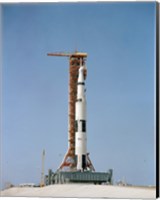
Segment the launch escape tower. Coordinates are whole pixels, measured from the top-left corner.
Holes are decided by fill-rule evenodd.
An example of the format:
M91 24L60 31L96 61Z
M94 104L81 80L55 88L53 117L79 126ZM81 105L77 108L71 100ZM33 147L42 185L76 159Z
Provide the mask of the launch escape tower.
M68 139L68 149L66 154L59 168L59 170L66 171L76 171L77 161L75 153L75 107L77 96L77 89L78 73L80 66L85 66L86 59L87 57L87 53L78 52L70 53L65 53L62 52L58 53L49 53L46 55L51 56L62 56L69 57L69 116ZM86 163L87 167L87 169L91 171L95 171L95 170L91 161L89 157L89 153L87 153ZM84 72L84 79L86 79L87 74L87 70L85 67Z

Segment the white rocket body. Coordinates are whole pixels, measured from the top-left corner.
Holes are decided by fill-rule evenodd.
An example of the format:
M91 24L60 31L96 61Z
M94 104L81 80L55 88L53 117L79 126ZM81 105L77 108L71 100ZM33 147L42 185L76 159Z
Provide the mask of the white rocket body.
M86 163L87 149L87 144L86 125L86 106L85 91L84 72L84 66L81 66L79 69L78 79L77 86L77 98L75 112L75 117L76 131L75 149L75 153L77 157L77 170L84 171L87 167Z

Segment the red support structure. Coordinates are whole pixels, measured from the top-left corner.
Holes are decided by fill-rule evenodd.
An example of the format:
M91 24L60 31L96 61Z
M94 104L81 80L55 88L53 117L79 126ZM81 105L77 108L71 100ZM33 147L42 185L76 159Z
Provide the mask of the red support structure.
M75 171L76 169L76 165L75 146L75 106L77 95L77 86L78 72L80 65L80 64L85 65L85 63L87 55L86 53L76 52L71 54L67 53L49 53L48 56L64 56L69 57L69 118L68 137L68 149L66 154L59 168L59 170ZM87 163L88 167L91 171L95 171L93 166L90 160L88 154L87 156ZM87 75L87 70L85 70L84 73L85 79Z

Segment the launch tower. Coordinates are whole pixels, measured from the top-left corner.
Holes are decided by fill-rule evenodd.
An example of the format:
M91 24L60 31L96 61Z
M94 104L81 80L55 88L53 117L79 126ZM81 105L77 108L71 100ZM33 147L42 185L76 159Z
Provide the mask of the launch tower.
M48 56L62 56L69 57L69 115L68 120L69 118L68 135L68 149L66 154L59 168L54 174L50 168L48 173L45 177L45 185L55 184L60 183L89 183L100 184L104 183L108 184L112 184L112 169L108 170L108 172L96 172L89 158L89 153L87 153L87 144L86 113L86 109L85 86L85 82L87 74L87 70L85 64L87 56L87 53L77 52L72 53L48 53Z
M77 169L77 157L75 154L75 137L76 129L75 131L76 126L75 121L76 115L75 111L77 96L77 91L78 75L80 66L84 66L83 74L84 78L85 81L87 74L86 64L85 66L85 64L87 56L87 53L79 52L75 51L77 52L71 53L66 53L62 52L56 53L49 53L46 55L51 56L64 56L69 58L69 105L68 130L68 149L66 154L59 168L59 170L66 171L76 171ZM85 161L86 159L86 169L90 170L91 171L95 171L95 170L91 161L89 157L89 153L87 153L86 156Z

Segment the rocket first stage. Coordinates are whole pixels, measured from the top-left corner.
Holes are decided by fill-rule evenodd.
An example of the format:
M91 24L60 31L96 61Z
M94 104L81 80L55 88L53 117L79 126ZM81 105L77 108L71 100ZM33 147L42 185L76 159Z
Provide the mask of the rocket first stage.
M75 134L76 138L75 143L75 152L77 160L77 170L83 171L87 169L87 144L86 125L86 106L85 91L84 72L85 67L83 66L82 65L79 69L78 79L77 86L77 97L75 109L75 126L76 124L75 131L76 132Z

